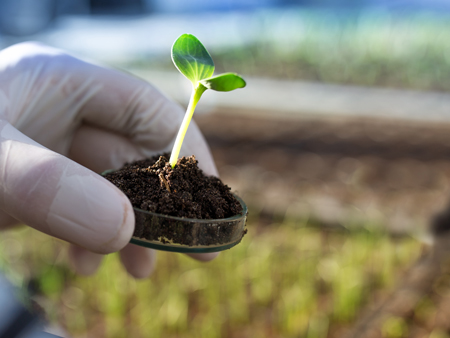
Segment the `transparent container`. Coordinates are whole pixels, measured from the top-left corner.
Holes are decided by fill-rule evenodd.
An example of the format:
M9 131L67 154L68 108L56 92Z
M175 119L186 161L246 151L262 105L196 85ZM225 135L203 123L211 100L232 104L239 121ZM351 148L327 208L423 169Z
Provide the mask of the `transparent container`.
M167 251L190 253L202 253L222 251L230 248L239 243L246 232L245 228L248 210L246 205L239 197L235 195L236 198L240 203L243 209L241 214L229 218L221 219L200 219L182 218L154 213L134 208L135 216L135 232L131 240L131 243L150 248Z

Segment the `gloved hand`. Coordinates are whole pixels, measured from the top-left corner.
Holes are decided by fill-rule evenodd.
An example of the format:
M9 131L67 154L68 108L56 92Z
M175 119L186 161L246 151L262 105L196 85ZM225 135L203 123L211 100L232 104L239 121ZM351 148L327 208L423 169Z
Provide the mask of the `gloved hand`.
M134 228L134 216L131 204L124 194L96 173L109 169L119 168L125 163L170 150L184 114L184 109L169 100L148 83L128 75L85 62L56 49L35 43L22 43L0 51L0 227L4 228L18 223L24 223L42 232L72 243L69 254L76 271L86 275L94 272L100 264L102 255L120 250L120 257L127 271L135 277L147 277L154 267L154 251L129 244ZM191 124L183 144L182 155L195 155L206 174L217 175L216 168L204 139L195 124ZM216 254L190 255L201 260L211 260Z

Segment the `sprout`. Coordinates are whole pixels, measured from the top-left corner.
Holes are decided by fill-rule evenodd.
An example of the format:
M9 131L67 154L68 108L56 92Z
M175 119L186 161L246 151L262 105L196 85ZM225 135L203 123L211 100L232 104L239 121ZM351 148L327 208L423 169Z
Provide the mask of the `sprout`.
M245 87L246 83L239 75L232 73L226 73L213 76L214 70L214 63L209 53L199 40L194 36L190 34L182 34L175 42L172 47L172 59L175 66L185 77L191 81L193 88L187 110L177 135L170 159L170 164L173 169L175 167L186 132L193 115L195 108L203 93L208 89L219 91L231 91L235 89Z

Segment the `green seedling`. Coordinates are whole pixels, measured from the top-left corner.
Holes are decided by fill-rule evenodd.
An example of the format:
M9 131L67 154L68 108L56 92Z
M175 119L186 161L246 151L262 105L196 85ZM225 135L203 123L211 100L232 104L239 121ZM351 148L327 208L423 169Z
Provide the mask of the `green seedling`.
M175 66L187 79L191 81L193 87L186 113L177 135L170 159L170 164L173 169L175 167L183 141L197 104L203 94L208 88L217 91L232 91L232 90L245 87L246 83L240 76L234 73L225 73L213 76L215 67L211 56L201 42L194 36L190 34L182 34L174 43L172 47L172 60Z

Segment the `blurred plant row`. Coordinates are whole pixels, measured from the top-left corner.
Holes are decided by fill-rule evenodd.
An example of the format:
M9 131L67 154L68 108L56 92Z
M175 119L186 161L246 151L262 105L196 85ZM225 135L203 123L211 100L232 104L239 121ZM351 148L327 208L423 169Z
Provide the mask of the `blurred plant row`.
M445 91L450 90L450 79L447 75L450 71L450 21L446 15L441 16L422 13L392 13L376 12L358 13L293 10L282 15L276 12L271 16L265 15L255 27L246 27L250 31L255 30L259 32L255 43L234 41L239 47L212 50L218 71L232 69L241 74L246 75L290 79L297 79L320 82L372 86L380 86ZM140 66L171 69L170 62L156 59L140 62Z
M6 232L0 241L1 268L16 284L24 288L31 283L39 293L35 298L45 311L49 321L62 325L73 337L207 337L334 337L350 326L365 306L391 290L400 273L419 257L421 244L411 238L395 239L380 231L360 230L352 232L322 229L310 226L307 222L285 221L261 227L256 231L257 222L250 220L251 235L246 236L241 244L223 253L214 262L202 264L180 254L159 252L157 270L149 280L137 281L127 276L115 255L108 255L102 267L95 277L85 278L72 274L66 264L65 244L30 229ZM385 329L397 332L396 321Z

